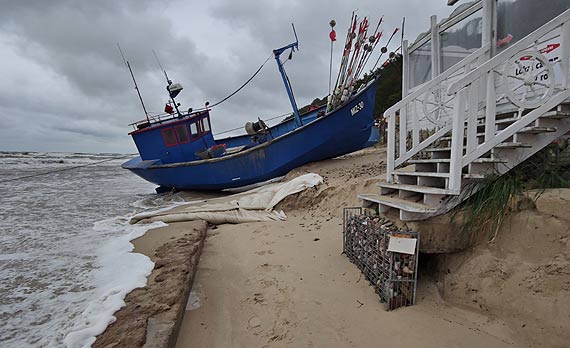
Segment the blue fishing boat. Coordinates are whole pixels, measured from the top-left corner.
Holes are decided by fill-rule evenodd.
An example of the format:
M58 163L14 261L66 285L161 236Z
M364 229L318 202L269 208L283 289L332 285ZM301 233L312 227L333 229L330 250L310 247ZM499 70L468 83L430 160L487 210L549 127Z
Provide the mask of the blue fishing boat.
M149 117L145 120L133 124L135 130L130 133L141 155L124 163L122 167L159 186L163 189L198 190L220 190L250 185L284 175L292 169L310 162L331 158L359 150L368 145L374 120L373 115L376 91L375 78L362 86L339 105L330 111L323 106L300 116L292 91L290 83L285 73L280 57L283 52L298 49L298 40L273 52L293 109L293 116L272 127L267 127L261 119L245 124L246 135L215 139L212 133L209 108L197 111L181 112L174 99L183 88L178 84L174 84L167 78L169 92L173 107L165 117Z

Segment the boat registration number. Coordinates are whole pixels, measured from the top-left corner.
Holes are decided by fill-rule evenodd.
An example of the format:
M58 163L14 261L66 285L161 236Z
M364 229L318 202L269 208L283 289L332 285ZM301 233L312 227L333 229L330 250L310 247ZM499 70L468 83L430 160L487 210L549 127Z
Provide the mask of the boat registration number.
M363 109L364 107L364 101L361 101L353 107L350 111L352 116L353 116Z

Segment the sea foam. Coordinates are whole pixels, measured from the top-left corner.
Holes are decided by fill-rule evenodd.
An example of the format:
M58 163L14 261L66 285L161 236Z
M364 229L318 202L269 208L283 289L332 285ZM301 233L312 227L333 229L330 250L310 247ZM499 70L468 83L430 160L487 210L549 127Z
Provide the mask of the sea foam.
M97 293L96 297L88 303L86 308L76 320L75 324L63 341L67 348L88 348L95 342L96 336L104 332L107 326L117 319L112 315L125 305L124 299L128 293L137 288L145 286L149 276L155 264L147 256L132 252L134 247L131 241L141 236L150 229L166 226L166 223L155 223L144 225L129 225L126 218L114 218L95 223L94 230L104 233L121 232L122 236L108 241L98 249L97 255L99 267L94 276Z

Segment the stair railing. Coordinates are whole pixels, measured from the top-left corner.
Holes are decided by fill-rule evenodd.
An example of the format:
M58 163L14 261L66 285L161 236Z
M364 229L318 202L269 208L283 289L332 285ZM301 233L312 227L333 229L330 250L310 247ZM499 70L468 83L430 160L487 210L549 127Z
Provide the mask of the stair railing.
M449 189L458 193L461 188L462 168L492 150L499 144L508 140L523 128L528 126L544 114L570 97L569 81L570 49L570 9L552 20L451 84L446 93L455 100L453 113ZM504 129L499 130L496 121L496 110L498 103L511 103L519 119ZM484 135L481 144L477 138L478 119L477 115L480 101L485 103ZM558 56L546 58L544 53L558 49ZM481 86L483 84L483 94L477 92ZM468 125L465 131L465 119Z
M387 182L393 182L393 173L395 169L451 130L451 121L453 117L453 103L455 96L447 96L447 90L450 85L487 59L490 45L486 44L438 76L429 81L385 111L384 115L388 120L387 165ZM399 128L399 138L396 142L396 123ZM426 139L420 139L421 130L429 134L422 134ZM409 125L411 129L407 130Z

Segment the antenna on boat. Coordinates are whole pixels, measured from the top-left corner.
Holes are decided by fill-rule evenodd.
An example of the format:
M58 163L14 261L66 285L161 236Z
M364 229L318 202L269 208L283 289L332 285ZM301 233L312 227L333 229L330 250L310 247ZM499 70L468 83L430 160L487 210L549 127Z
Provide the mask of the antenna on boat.
M177 83L175 85L169 78L165 69L160 62L160 61L154 49L152 51L157 63L164 74L167 84L166 90L167 90L174 106L179 117L183 117L174 98L179 94L182 90L183 89L181 85Z
M129 62L126 60L119 44L117 42L117 46L123 60L125 64L128 68L132 78L136 90L142 106L144 112L147 120L150 124L149 116L144 103L133 72Z
M273 49L273 54L286 89L293 111L295 119L295 122L298 127L303 125L301 118L300 119L298 108L294 97L292 88L290 82L284 69L283 64L280 59L280 55L287 50L291 49L290 56L297 49L298 51L298 40L295 28L292 22L292 26L295 38L295 42L277 49Z
M298 46L298 39L295 28L294 23L290 23L292 24L292 28L294 33L296 45L297 50L299 49Z

